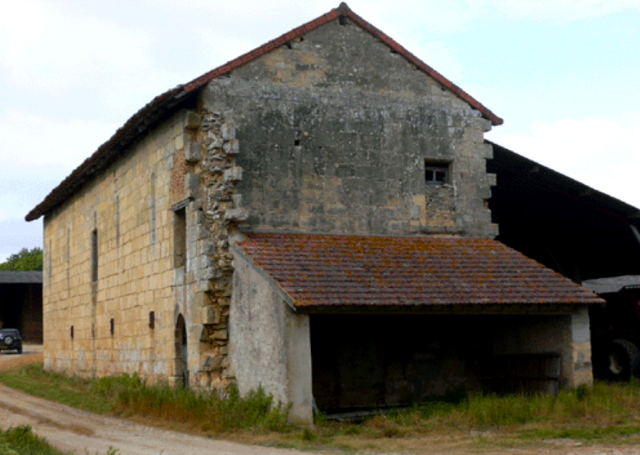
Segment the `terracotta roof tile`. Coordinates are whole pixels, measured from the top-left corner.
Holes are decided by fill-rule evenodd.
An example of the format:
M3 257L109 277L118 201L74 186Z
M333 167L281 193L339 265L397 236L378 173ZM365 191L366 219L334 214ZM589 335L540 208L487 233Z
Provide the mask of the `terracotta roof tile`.
M587 304L604 302L595 294L495 240L482 239L401 237L250 233L247 240L240 244L241 249L286 292L298 307L354 306L365 305L396 306L474 304Z

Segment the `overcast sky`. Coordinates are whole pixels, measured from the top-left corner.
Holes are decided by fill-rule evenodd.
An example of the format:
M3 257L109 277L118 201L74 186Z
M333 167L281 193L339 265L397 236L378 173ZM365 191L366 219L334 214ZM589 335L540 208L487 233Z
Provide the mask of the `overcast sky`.
M42 221L26 223L23 217L134 113L155 96L179 84L184 83L334 8L339 1L167 0L0 0L0 249L0 261L24 247L42 246ZM486 137L530 158L636 206L640 206L640 192L634 184L640 180L640 0L352 0L347 3L356 13L379 28L506 120Z

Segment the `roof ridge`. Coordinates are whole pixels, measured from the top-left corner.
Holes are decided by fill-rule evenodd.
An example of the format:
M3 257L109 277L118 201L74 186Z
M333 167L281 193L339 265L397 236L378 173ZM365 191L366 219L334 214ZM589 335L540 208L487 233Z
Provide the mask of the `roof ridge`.
M228 73L241 66L281 46L286 43L327 23L341 16L350 18L357 24L374 36L378 38L396 52L404 57L457 96L479 111L496 126L503 124L503 120L466 92L413 54L386 34L354 12L345 2L341 2L338 8L335 8L313 20L309 21L294 29L204 74L181 86L189 93L200 88L205 84L216 78Z
M30 211L25 218L28 222L39 218L73 194L89 179L107 164L113 160L119 150L128 145L151 125L158 120L165 111L174 107L186 99L188 95L195 93L209 82L234 70L287 43L340 17L348 17L365 30L373 35L461 99L477 110L494 125L501 125L504 121L466 92L421 60L380 30L355 13L346 3L342 2L339 6L320 16L305 23L282 35L184 84L179 85L155 97L125 122L113 135L45 197L43 201Z

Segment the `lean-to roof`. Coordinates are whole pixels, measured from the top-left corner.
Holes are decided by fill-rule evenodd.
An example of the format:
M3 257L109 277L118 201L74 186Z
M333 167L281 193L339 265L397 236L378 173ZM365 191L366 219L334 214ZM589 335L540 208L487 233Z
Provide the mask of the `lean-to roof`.
M499 242L490 239L403 237L309 234L247 233L247 239L239 245L249 259L268 275L291 299L294 306L299 308L340 307L401 307L463 305L515 305L546 304L555 305L604 303L595 294Z

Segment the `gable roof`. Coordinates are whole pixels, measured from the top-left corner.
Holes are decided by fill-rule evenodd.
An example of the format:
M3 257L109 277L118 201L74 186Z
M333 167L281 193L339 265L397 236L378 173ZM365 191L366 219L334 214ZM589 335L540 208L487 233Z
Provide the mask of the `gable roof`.
M82 185L114 160L120 152L141 135L193 96L209 82L230 72L307 33L312 31L329 22L345 16L380 40L475 109L481 112L482 116L496 125L502 124L503 120L471 96L407 50L391 38L355 13L343 1L338 8L304 24L225 64L208 72L186 84L180 85L156 97L135 114L106 142L67 177L38 205L27 214L25 218L29 222L38 219L79 190Z
M239 243L240 247L253 262L267 273L292 300L294 306L302 308L357 306L395 307L425 305L538 304L580 304L603 303L596 295L566 278L496 241L488 239L362 236L338 235L248 233L246 241Z
M0 273L0 284L22 284L43 283L43 271L10 271L2 270Z

